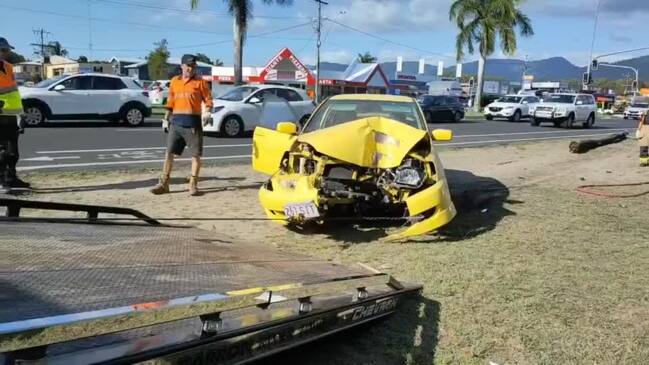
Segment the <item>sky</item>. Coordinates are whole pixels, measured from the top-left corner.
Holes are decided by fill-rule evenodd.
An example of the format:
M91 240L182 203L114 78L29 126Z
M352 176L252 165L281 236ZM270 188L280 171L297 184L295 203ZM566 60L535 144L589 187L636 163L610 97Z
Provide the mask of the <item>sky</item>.
M172 57L179 57L183 54L200 52L231 65L233 57L232 42L232 19L223 0L201 0L198 9L190 11L189 0L0 0L1 37L6 37L25 57L34 58L35 29L47 30L46 41L59 41L74 59L82 54L92 60L108 60L112 57L144 58L158 40L167 39ZM446 66L455 64L455 38L458 28L447 19L451 0L327 0L329 5L323 6L323 17L352 28L347 28L327 20L323 20L321 61L348 63L360 53L370 52L382 62L395 61L397 56L413 61L423 58L432 65L444 60ZM558 56L564 57L579 66L585 65L589 59L597 2L601 1L594 48L594 55L649 46L649 42L640 35L645 24L649 24L649 0L526 0L521 9L531 18L535 34L528 38L519 37L517 54L507 57L498 49L492 58L514 58L536 60ZM318 15L314 0L294 0L291 6L265 5L259 0L252 0L254 17L250 23L244 51L244 66L264 66L283 47L291 48L304 63L313 64L316 58L314 19ZM611 61L649 54L644 51L607 58ZM472 61L477 58L469 53L463 61Z

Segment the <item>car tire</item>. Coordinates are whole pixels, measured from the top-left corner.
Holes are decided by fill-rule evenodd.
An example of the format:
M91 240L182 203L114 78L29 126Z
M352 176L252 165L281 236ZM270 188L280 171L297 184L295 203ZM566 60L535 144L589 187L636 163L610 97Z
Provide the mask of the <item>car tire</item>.
M623 119L627 120L628 118L629 120L628 116L624 116Z
M588 118L587 121L582 124L583 128L590 128L594 125L595 121L595 115L592 113L591 113Z
M220 130L222 135L229 137L240 137L244 132L244 126L242 122L239 117L233 115L227 117L222 121Z
M121 119L125 122L127 126L132 127L136 127L142 125L144 122L145 116L145 112L141 106L132 104L123 108L121 115Z
M24 114L25 122L26 126L31 127L35 127L41 125L45 123L47 114L45 108L39 104L35 104L29 103L24 106Z
M553 124L555 128L559 128L561 127L563 122L558 121L554 121Z
M573 127L575 119L575 115L572 113L569 114L569 115L563 123L563 127L567 129L571 129Z
M485 118L490 121L494 119L492 115L486 115Z
M539 120L533 117L532 117L530 122L531 126L535 126L536 127L540 125L541 124Z
M458 111L457 110L454 114L453 118L453 122L457 123L461 122L463 118L462 113L461 113Z
M510 117L510 122L516 122L516 123L520 122L521 118L521 114L520 110L516 110L514 114Z

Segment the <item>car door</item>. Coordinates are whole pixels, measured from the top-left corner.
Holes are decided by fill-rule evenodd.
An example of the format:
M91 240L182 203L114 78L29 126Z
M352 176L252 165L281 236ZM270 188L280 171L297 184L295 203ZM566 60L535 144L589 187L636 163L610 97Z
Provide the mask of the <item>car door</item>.
M119 91L127 88L121 79L113 77L93 76L92 87L88 94L88 102L93 110L93 113L101 115L113 114L118 113L127 98L126 94Z
M243 121L245 130L250 130L259 125L264 100L271 100L277 98L275 88L265 88L257 91L249 96L242 104L240 110L240 116ZM252 102L255 98L260 101L256 103Z
M282 158L296 140L297 136L280 132L264 127L258 127L254 129L253 140L253 146L252 165L253 169L259 172L271 175L275 174L279 169Z
M430 115L431 121L439 121L448 120L450 116L444 102L444 96L433 96L431 100L430 107L428 108Z
M575 106L575 112L576 120L580 121L585 120L588 116L588 109L589 109L587 97L580 95L576 97Z
M88 104L88 93L91 87L92 81L91 76L85 76L81 75L68 78L52 86L50 90L52 93L49 105L53 115L73 115L88 114L92 111ZM63 90L53 90L59 85L65 86Z
M313 111L314 107L313 103L309 100L305 100L300 94L293 90L289 89L277 89L277 96L282 99L287 101L291 106L298 116L300 118L306 115L310 115Z
M451 121L455 120L455 113L460 112L463 110L459 101L456 97L449 96L445 96L445 104L447 105L448 111L448 120L452 120Z

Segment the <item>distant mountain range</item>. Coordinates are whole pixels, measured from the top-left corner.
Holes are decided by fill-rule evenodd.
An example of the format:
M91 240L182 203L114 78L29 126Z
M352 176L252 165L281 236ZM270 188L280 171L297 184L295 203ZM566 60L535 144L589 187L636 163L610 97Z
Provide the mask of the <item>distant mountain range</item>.
M576 66L563 57L553 57L541 60L527 62L527 74L534 75L534 81L556 81L574 79L581 79L582 74L586 71L586 67ZM487 78L503 79L511 81L521 81L525 61L514 59L488 59L486 69ZM622 65L638 68L640 81L649 81L649 56L643 56L612 63L616 65ZM629 70L601 67L592 74L595 79L624 79L627 74L633 76L633 72ZM477 75L478 61L463 63L463 75ZM396 62L386 62L381 64L383 70L388 78L394 78L396 67ZM334 63L322 62L321 67L325 70L344 71L348 65ZM418 62L410 62L403 62L403 72L409 74L418 74ZM437 66L426 64L424 75L433 76L437 74ZM445 67L445 74L455 75L455 66Z

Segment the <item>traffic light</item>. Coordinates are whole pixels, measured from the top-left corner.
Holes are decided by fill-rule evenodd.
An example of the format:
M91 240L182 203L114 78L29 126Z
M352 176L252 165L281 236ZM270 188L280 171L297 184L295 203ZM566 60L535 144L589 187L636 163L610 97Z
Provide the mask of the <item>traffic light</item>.
M585 72L583 75L582 81L584 85L588 85L592 83L592 74L588 72Z
M593 59L592 61L591 68L592 71L597 71L598 69L598 61L597 59Z

